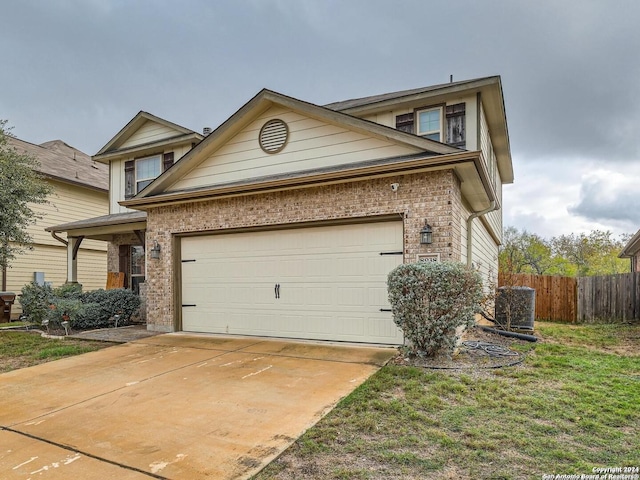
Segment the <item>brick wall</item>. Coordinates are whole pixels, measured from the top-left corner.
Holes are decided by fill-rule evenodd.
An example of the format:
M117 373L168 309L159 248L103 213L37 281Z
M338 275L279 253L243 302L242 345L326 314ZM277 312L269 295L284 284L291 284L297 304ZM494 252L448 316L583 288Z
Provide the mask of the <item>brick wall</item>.
M399 214L403 216L405 262L414 262L418 253L439 253L442 260L460 260L461 244L460 220L462 204L458 177L450 170L412 174L338 184L160 207L149 210L147 220L147 250L157 239L162 251L160 260L147 260L147 316L148 328L160 331L174 331L174 258L175 234L205 231L218 231L230 229L326 220L333 220ZM419 233L426 219L433 229L433 244L427 246L419 244ZM391 183L399 183L399 190L394 193L390 188Z
M114 236L112 241L108 243L108 249L107 272L119 272L119 249L120 245L140 245L141 243L137 236L133 233L128 234L118 234Z

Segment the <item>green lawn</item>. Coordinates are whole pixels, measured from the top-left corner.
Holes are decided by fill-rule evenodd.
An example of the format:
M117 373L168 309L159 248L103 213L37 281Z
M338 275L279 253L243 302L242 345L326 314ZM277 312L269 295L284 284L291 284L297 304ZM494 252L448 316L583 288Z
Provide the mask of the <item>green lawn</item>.
M0 331L0 373L30 366L61 358L80 354L108 347L112 345L107 343L69 339L58 339L42 338L38 332L12 331Z
M274 479L541 479L543 474L591 474L594 467L640 466L640 460L640 326L575 326L541 323L535 326L543 341L517 347L527 352L527 358L521 366L490 370L448 371L389 365L381 369L254 479Z

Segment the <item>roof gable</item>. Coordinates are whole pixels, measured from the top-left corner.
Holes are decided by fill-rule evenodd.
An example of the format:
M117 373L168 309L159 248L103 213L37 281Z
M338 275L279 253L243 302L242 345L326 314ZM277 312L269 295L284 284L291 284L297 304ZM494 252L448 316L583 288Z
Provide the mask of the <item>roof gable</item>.
M278 105L273 105L222 146L166 189L165 192L177 191L270 176L291 174L314 170L329 169L362 161L411 155L425 151L415 146L402 144L363 133L307 116L289 108ZM260 148L258 139L262 126L274 119L282 120L288 127L289 139L281 152L271 155Z
M459 149L322 107L305 102L267 90L262 90L252 99L171 168L160 176L135 198L148 197L166 192L236 181L242 176L243 179L263 177L268 175L299 172L324 165L328 167L343 163L352 163L360 158L370 159L424 153L431 155L458 153ZM279 153L272 155L262 152L258 144L258 134L264 122L274 118L285 120L291 130L287 146ZM358 158L358 151L367 153Z
M99 152L94 155L94 159L101 161L110 157L114 154L121 151L129 151L137 147L158 145L171 141L176 141L192 139L202 140L203 136L191 130L153 115L147 112L141 111L122 128Z

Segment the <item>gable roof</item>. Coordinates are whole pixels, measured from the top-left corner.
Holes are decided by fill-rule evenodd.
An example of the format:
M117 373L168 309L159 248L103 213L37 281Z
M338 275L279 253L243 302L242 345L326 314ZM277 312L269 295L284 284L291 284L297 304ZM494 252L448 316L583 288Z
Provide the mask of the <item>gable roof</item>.
M14 137L8 137L8 142L20 153L27 154L36 158L40 165L36 170L46 177L100 191L108 192L108 167L92 161L90 156L60 140L49 141L38 145L27 142Z
M459 153L463 150L442 143L410 134L366 120L322 107L287 96L264 88L228 119L170 168L157 178L132 200L123 204L131 204L143 198L150 197L161 193L168 187L201 161L214 152L257 117L273 105L283 106L320 120L401 144L418 148L433 155Z
M479 152L465 150L407 133L373 122L315 105L265 89L255 96L226 121L132 199L120 202L123 206L143 210L155 206L293 188L303 188L314 184L344 182L359 178L444 169L454 169L463 182L463 193L475 210L479 210L498 200ZM221 148L274 105L288 109L317 120L394 143L400 146L407 146L416 153L407 156L372 158L368 161L341 165L332 167L290 172L278 175L256 176L238 181L213 183L193 188L172 189L177 182Z
M639 229L627 243L619 255L619 258L631 258L637 255L640 251L640 231Z
M169 143L194 141L198 142L204 138L203 135L174 123L156 116L144 111L140 111L104 146L93 156L94 160L105 163L124 152L131 152L143 148L147 148L153 146L161 146ZM167 137L141 145L137 145L123 148L122 147L130 137L134 134L147 122L152 122L170 129L174 130L177 134L168 138Z
M365 115L395 108L401 108L411 106L417 103L430 101L436 103L443 101L444 97L459 93L476 93L481 95L486 116L492 136L492 141L503 183L513 183L514 177L503 92L500 75L480 78L442 84L376 95L336 102L326 105L326 108L354 115Z

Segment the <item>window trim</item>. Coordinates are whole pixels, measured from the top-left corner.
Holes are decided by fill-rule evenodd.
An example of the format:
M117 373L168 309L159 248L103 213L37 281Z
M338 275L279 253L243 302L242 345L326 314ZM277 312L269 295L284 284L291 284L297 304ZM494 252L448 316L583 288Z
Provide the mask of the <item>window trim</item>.
M444 104L432 106L419 108L414 111L415 119L415 129L416 135L421 137L428 138L429 135L438 134L438 140L430 139L443 143L447 140L442 138L445 131L444 116ZM421 124L420 119L420 114L424 112L428 112L431 111L438 111L439 119L439 130L420 131Z
M135 191L134 195L137 195L141 191L162 173L163 160L162 153L158 154L134 159L134 167L135 187ZM155 176L151 177L139 178L138 175L139 172L138 163L142 161L153 160L151 159L157 160L159 174ZM139 184L143 182L149 182L143 187L139 189Z
M136 196L142 189L138 190L138 184L143 181L151 180L150 184L157 176L153 178L140 179L137 177L138 171L136 167L139 160L143 160L150 159L155 157L159 158L160 164L160 171L159 176L171 167L174 163L174 151L168 152L160 152L152 155L148 155L131 159L124 161L124 198L127 200Z

